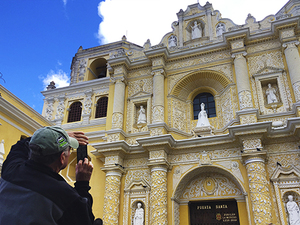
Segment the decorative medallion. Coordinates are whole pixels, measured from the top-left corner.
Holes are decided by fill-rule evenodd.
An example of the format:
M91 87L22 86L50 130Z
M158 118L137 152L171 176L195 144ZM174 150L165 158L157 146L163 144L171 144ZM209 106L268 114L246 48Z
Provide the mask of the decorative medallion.
M202 189L207 195L211 195L215 193L217 191L218 185L214 178L210 177L208 177L204 179L202 183Z

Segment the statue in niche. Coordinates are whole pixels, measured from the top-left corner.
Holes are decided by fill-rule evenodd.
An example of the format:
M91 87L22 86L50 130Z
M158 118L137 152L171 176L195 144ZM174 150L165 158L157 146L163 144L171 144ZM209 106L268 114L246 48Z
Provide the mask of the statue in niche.
M135 212L134 218L133 225L144 225L144 210L141 206L143 205L139 202L138 204L137 202L137 208Z
M176 36L172 35L169 39L169 48L172 47L176 47L177 45L177 40Z
M300 225L300 221L299 208L296 202L294 201L293 200L293 196L289 194L288 199L289 200L286 204L286 209L288 213L288 217L289 225Z
M198 119L197 126L195 127L211 126L209 122L207 114L205 108L205 104L203 103L201 103L201 110L198 115Z
M225 31L225 25L223 23L219 23L216 28L216 32L217 36L221 36Z
M199 24L197 24L197 21L195 21L193 26L191 26L192 30L192 39L194 39L202 37L202 29L199 22Z
M140 109L138 112L138 119L137 124L145 124L147 123L146 120L145 110L143 106L141 104Z
M277 103L278 101L278 100L276 96L276 89L272 87L270 83L269 82L268 87L266 91L267 101L268 104Z

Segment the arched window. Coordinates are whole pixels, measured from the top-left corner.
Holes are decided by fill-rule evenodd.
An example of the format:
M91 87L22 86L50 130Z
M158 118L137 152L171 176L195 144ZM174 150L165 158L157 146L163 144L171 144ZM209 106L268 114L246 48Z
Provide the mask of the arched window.
M200 104L203 103L205 104L205 109L209 118L212 117L216 117L216 113L214 97L212 94L208 93L200 93L194 98L193 102L194 120L198 119L198 115L200 111Z
M107 63L106 59L102 58L99 58L92 62L89 68L88 79L89 80L104 78L107 76Z
M82 107L82 103L80 102L74 102L70 107L69 109L68 122L73 122L80 121L81 119Z
M97 102L96 109L95 118L97 118L106 117L107 115L107 111L108 97L104 97L100 98Z

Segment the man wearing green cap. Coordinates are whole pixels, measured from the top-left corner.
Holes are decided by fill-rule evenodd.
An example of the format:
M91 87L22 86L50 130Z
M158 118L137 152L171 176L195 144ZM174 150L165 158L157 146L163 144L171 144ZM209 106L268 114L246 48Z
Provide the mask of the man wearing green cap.
M85 145L88 143L87 138L82 132L72 132L68 134L62 128L55 126L42 128L36 131L31 138L23 139L13 146L2 167L2 177L0 180L0 225L7 225L18 224L27 225L31 224L50 225L80 225L90 225L94 224L94 216L92 212L92 197L89 193L90 188L89 183L93 168L93 166L86 157L83 162L81 159L76 166L76 181L74 189L58 173L67 166L71 149L78 149L79 143Z

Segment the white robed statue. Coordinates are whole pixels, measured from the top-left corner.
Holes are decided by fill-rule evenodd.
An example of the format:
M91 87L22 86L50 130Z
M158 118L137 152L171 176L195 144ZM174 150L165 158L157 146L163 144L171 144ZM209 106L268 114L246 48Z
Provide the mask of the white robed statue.
M145 110L141 104L140 109L138 112L139 116L138 114L138 120L137 124L143 124L147 123L146 120Z
M144 225L144 209L140 207L143 205L141 203L137 203L137 208L135 212L134 218L133 225Z
M288 196L289 201L286 204L286 208L289 216L288 221L289 219L289 225L300 225L300 221L299 208L296 202L294 201L293 200L293 196L291 195Z
M197 126L195 127L211 126L209 122L207 114L205 109L203 108L205 108L205 104L203 103L201 103L201 110L198 115L198 119Z
M268 89L266 90L267 102L269 104L273 103L277 103L278 101L276 95L276 89L272 87L270 83L268 85Z
M202 37L202 30L200 26L200 22L198 25L197 22L198 21L195 21L193 26L191 26L192 30L192 39L198 38Z

